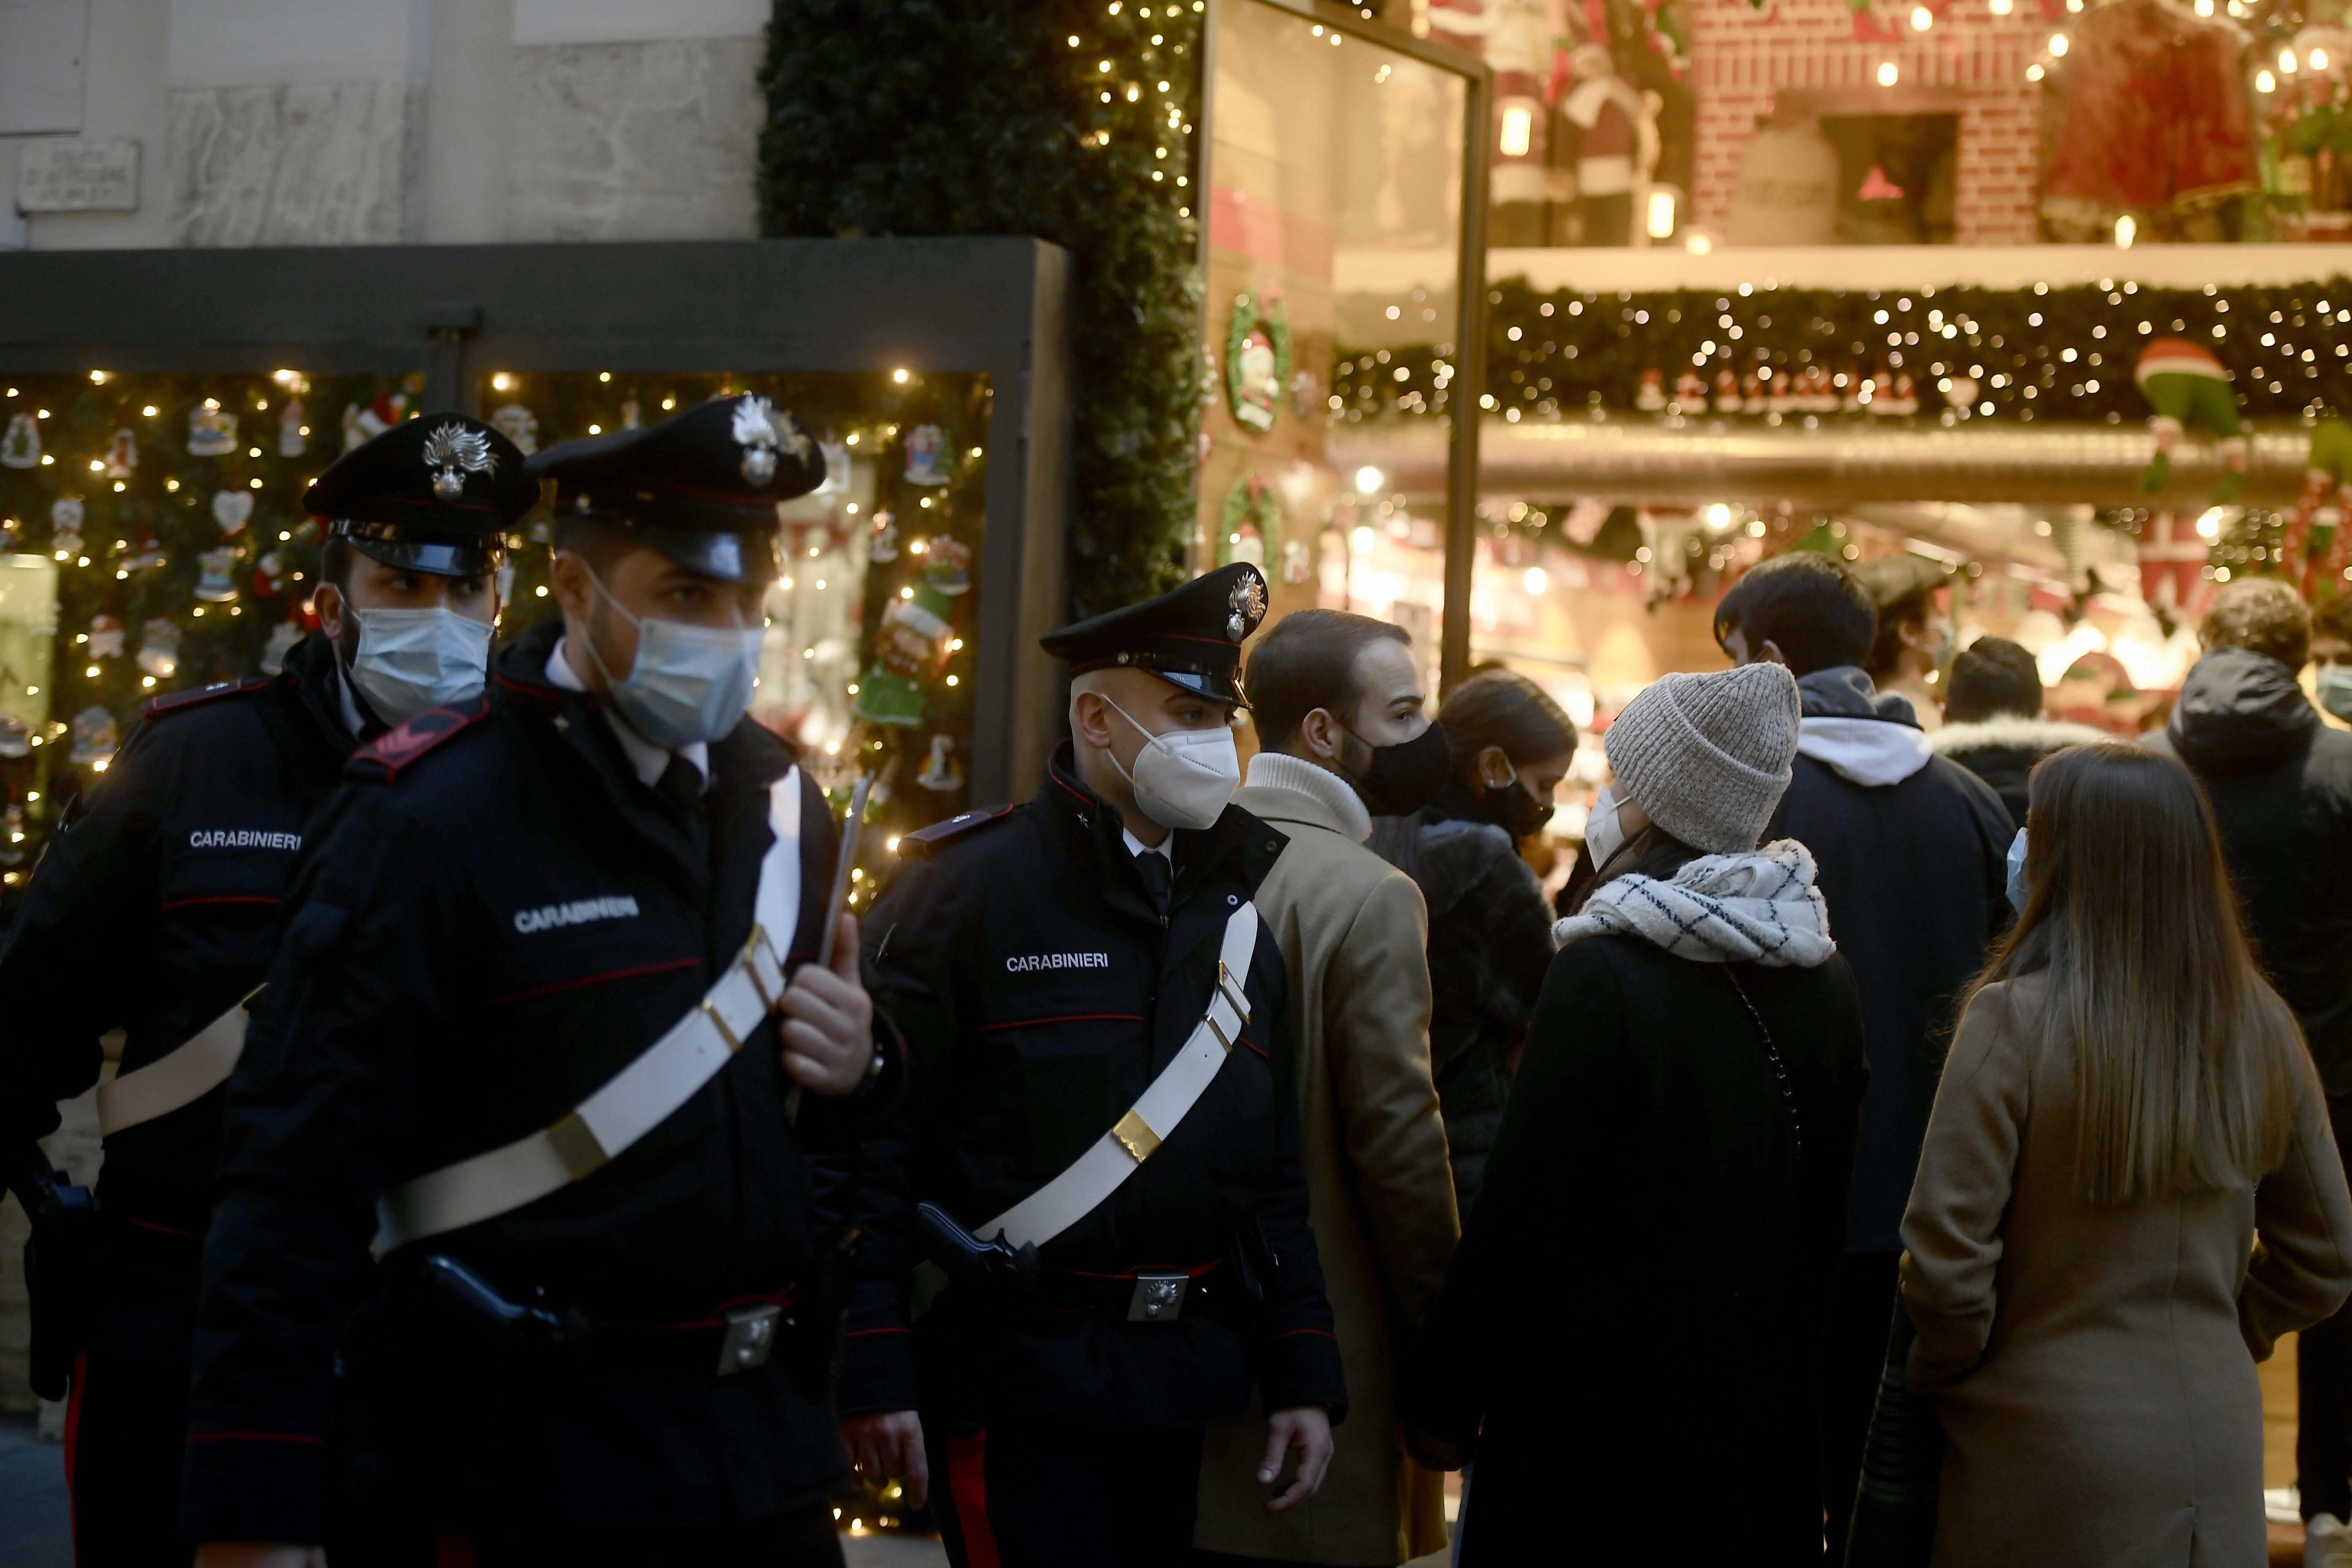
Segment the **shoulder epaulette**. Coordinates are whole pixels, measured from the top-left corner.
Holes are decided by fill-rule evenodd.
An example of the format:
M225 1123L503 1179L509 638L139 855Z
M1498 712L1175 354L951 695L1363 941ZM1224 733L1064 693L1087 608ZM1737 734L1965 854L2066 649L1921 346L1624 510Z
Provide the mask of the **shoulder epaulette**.
M206 703L231 697L246 696L266 689L273 683L269 678L255 677L215 682L202 687L166 694L152 700L142 709L142 718L148 721L157 721Z
M993 809L966 812L919 830L900 836L898 851L904 858L923 858L930 857L948 845L1007 818L1020 808L1016 804Z
M357 750L345 765L344 775L347 781L390 783L411 765L459 733L483 721L490 713L488 696L478 696L469 701L429 709Z

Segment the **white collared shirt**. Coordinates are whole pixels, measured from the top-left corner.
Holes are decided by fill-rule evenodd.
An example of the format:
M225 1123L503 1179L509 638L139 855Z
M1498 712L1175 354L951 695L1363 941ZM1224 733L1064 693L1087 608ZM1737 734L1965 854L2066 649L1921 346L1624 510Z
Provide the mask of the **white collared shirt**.
M1122 826L1123 842L1131 856L1140 857L1145 854L1158 854L1167 860L1172 874L1172 856L1173 836L1172 830L1158 846L1146 846L1129 829Z
M697 741L674 752L646 738L631 726L614 705L604 703L601 708L635 774L649 788L656 785L673 754L683 757L698 769L707 790L710 775L708 742ZM545 668L547 680L566 691L585 692L588 689L569 663L566 649L567 638L559 637Z

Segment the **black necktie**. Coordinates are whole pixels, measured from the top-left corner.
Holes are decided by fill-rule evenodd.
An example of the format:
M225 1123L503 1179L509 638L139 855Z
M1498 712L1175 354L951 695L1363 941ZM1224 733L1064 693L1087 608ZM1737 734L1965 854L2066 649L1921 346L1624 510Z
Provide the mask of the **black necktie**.
M690 824L697 820L701 810L704 781L700 769L681 755L673 753L655 786L656 792L681 821Z
M1133 857L1136 867L1150 896L1154 910L1164 917L1168 913L1172 879L1172 873L1168 858L1155 850L1147 850Z

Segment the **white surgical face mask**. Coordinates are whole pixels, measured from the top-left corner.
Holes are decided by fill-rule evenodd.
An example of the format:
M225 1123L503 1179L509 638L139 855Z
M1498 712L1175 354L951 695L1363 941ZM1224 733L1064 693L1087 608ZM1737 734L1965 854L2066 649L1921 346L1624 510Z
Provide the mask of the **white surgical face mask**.
M1153 734L1106 696L1110 707L1148 738L1131 772L1118 768L1134 788L1138 805L1153 822L1171 829L1203 830L1215 823L1240 784L1241 770L1231 727ZM1111 752L1113 767L1119 767L1116 754Z
M1609 786L1602 786L1588 816L1585 831L1585 843L1589 857L1595 870L1602 868L1625 843L1625 836L1619 819L1619 803Z
M647 739L674 750L697 742L715 742L734 729L750 707L764 632L764 627L709 627L632 615L614 600L593 571L590 579L610 607L638 630L635 660L625 679L614 679L591 637L587 649L609 685L607 695L624 719Z
M359 640L348 677L380 717L394 727L434 707L471 699L484 689L492 627L446 608L376 608L361 614L346 604L345 613L359 624Z

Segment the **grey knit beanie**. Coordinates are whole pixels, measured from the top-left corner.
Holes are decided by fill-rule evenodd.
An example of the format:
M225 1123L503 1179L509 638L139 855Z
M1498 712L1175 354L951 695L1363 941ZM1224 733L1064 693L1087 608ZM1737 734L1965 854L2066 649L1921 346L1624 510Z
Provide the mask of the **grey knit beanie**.
M1659 826L1675 837L1709 854L1753 850L1790 780L1798 742L1801 709L1797 685L1787 668L1759 662L1719 672L1668 674L1642 691L1621 711L1605 733L1604 747L1618 779L1617 795L1635 799Z

